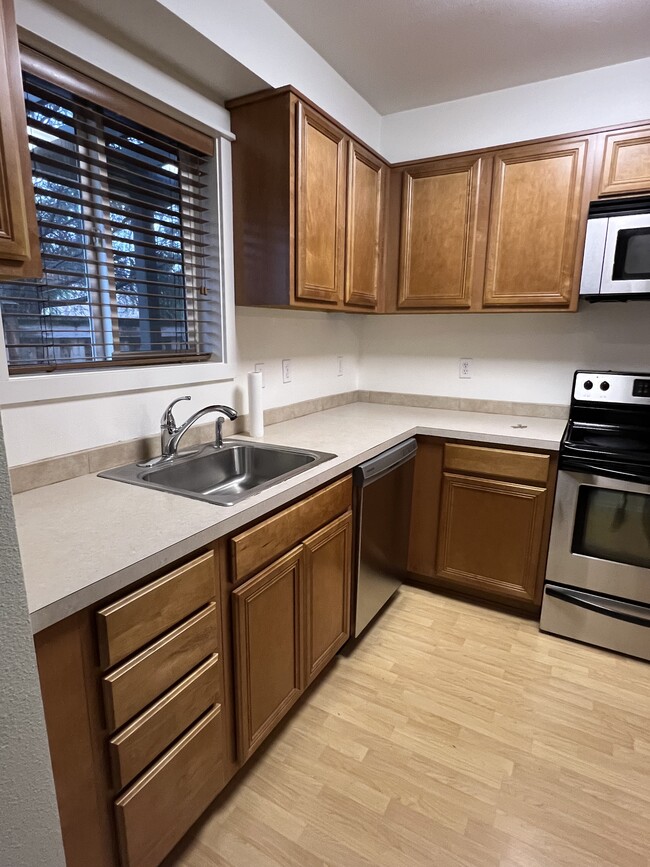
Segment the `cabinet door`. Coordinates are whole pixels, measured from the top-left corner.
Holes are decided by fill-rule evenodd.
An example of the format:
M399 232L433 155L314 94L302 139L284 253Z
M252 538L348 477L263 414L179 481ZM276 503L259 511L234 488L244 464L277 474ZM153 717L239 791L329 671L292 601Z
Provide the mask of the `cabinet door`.
M343 296L345 226L346 138L343 132L309 107L298 103L297 219L296 236L296 295L298 300L313 300L337 303Z
M603 162L598 192L599 196L646 192L650 191L650 126L604 135L604 147Z
M437 559L437 574L454 581L459 589L472 588L505 599L534 602L536 598L536 583L543 531L546 492L543 488L516 483L444 473Z
M482 286L485 251L489 189L489 160L472 156L441 160L404 172L398 306L418 308L470 308L473 294Z
M37 276L41 273L40 252L31 171L17 35L13 6L11 0L5 1L0 12L0 103L2 107L0 114L0 276Z
M373 308L377 307L381 267L381 257L386 166L358 143L350 140L348 144L348 168L345 303Z
M303 651L301 581L301 560L302 548L298 547L258 574L232 593L232 610L235 652L235 687L238 727L238 754L241 761L249 757L299 697L303 687L302 655Z
M305 634L307 684L312 682L343 645L350 635L351 554L352 513L348 512L312 536L304 542Z
M494 163L486 274L483 303L487 307L569 307L578 288L579 266L577 259L579 243L584 233L588 203L583 193L588 139L580 139L567 142L550 142L504 150L495 154Z

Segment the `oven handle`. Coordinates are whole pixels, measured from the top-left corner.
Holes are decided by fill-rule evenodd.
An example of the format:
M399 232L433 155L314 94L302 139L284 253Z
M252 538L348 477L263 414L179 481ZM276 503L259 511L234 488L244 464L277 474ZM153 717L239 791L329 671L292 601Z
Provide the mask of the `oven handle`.
M579 472L590 473L601 476L644 484L650 484L650 474L646 476L636 473L631 473L604 467L600 465L580 462L572 462L570 458L560 462L560 468Z
M545 589L546 594L572 604L610 617L641 626L650 627L650 612L646 614L642 613L645 609L640 606L611 599L611 605L597 603L591 594L582 593L577 591L547 585Z

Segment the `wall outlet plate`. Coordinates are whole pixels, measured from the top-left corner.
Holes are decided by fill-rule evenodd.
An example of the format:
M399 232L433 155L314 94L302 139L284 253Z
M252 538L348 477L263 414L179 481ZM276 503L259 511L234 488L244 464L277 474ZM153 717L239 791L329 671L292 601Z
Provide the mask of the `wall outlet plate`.
M292 359L282 359L282 380L284 384L288 383L292 381Z
M472 378L472 358L461 358L459 361L459 378Z
M342 355L338 355L340 356L337 356L337 376L343 376L344 370L344 358Z

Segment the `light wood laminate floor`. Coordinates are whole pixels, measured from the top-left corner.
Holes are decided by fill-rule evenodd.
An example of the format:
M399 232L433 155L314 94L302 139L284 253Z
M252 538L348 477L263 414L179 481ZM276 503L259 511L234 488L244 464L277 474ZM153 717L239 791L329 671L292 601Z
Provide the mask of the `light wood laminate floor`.
M171 867L318 867L412 867L457 865L539 867L648 867L650 863L650 665L540 633L535 622L406 586L350 657L340 657L224 800L211 810L166 863Z

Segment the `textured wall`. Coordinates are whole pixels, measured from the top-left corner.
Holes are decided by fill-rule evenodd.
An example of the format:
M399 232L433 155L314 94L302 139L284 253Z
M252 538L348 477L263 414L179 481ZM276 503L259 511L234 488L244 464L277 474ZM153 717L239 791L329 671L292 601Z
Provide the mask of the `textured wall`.
M2 793L0 801L0 866L5 867L64 867L64 860L32 640L20 559L17 543L1 421L0 422L0 777Z

